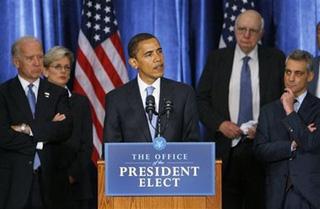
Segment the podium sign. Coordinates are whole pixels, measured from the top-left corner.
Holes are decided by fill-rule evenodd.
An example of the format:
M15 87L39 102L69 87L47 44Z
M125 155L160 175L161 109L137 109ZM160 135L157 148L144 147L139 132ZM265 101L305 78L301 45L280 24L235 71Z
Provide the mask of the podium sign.
M188 195L192 196L203 195L215 195L215 169L215 147L214 143L167 143L165 149L159 151L152 146L152 143L105 143L105 159L106 165L105 169L106 179L105 192L107 196L183 196Z

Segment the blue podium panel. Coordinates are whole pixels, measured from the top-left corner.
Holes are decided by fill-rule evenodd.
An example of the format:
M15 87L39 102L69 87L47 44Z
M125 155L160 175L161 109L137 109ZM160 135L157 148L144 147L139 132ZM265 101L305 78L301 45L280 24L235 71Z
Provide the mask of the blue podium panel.
M106 180L105 191L107 196L182 196L189 195L193 196L202 195L215 195L215 143L167 143L165 148L158 149L153 143L105 143L105 169Z

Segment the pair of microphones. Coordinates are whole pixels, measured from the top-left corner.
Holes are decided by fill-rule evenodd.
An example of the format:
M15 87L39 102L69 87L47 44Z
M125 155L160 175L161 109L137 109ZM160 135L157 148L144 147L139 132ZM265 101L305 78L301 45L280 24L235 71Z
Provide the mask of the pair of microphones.
M171 100L165 99L164 102L164 107L162 111L157 112L155 106L155 99L153 95L149 95L146 97L145 110L148 115L148 118L151 125L151 123L153 116L154 115L158 115L158 119L157 123L158 127L158 134L161 135L160 130L161 132L160 124L161 126L161 121L160 116L164 115L165 113L166 117L167 122L168 121L170 117L170 115L173 111L173 104ZM156 127L152 127L155 128L156 130Z

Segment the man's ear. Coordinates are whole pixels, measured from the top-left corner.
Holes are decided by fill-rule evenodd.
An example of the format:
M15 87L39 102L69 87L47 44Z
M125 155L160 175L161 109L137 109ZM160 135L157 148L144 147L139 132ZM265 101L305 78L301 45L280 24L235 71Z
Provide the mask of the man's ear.
M307 77L309 83L310 82L313 80L314 76L314 72L312 71L311 70L308 74L308 79Z
M13 57L12 62L16 68L17 70L19 67L19 63L20 65L19 59L17 57Z
M137 69L138 68L138 64L136 59L134 58L129 58L128 62L132 68Z

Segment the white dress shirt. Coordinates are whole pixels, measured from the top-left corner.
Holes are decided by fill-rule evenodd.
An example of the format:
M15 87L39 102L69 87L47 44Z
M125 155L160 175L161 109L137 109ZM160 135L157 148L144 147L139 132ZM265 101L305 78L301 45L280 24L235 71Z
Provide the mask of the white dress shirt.
M233 63L232 71L229 84L229 109L230 117L231 121L237 124L239 111L240 99L240 89L241 71L243 63L243 58L249 55L250 59L248 63L250 68L251 80L252 94L253 120L256 121L258 120L260 108L260 99L259 76L259 72L258 49L258 45L248 54L243 53L238 45L236 45ZM232 140L232 147L236 146L241 138L237 138Z

